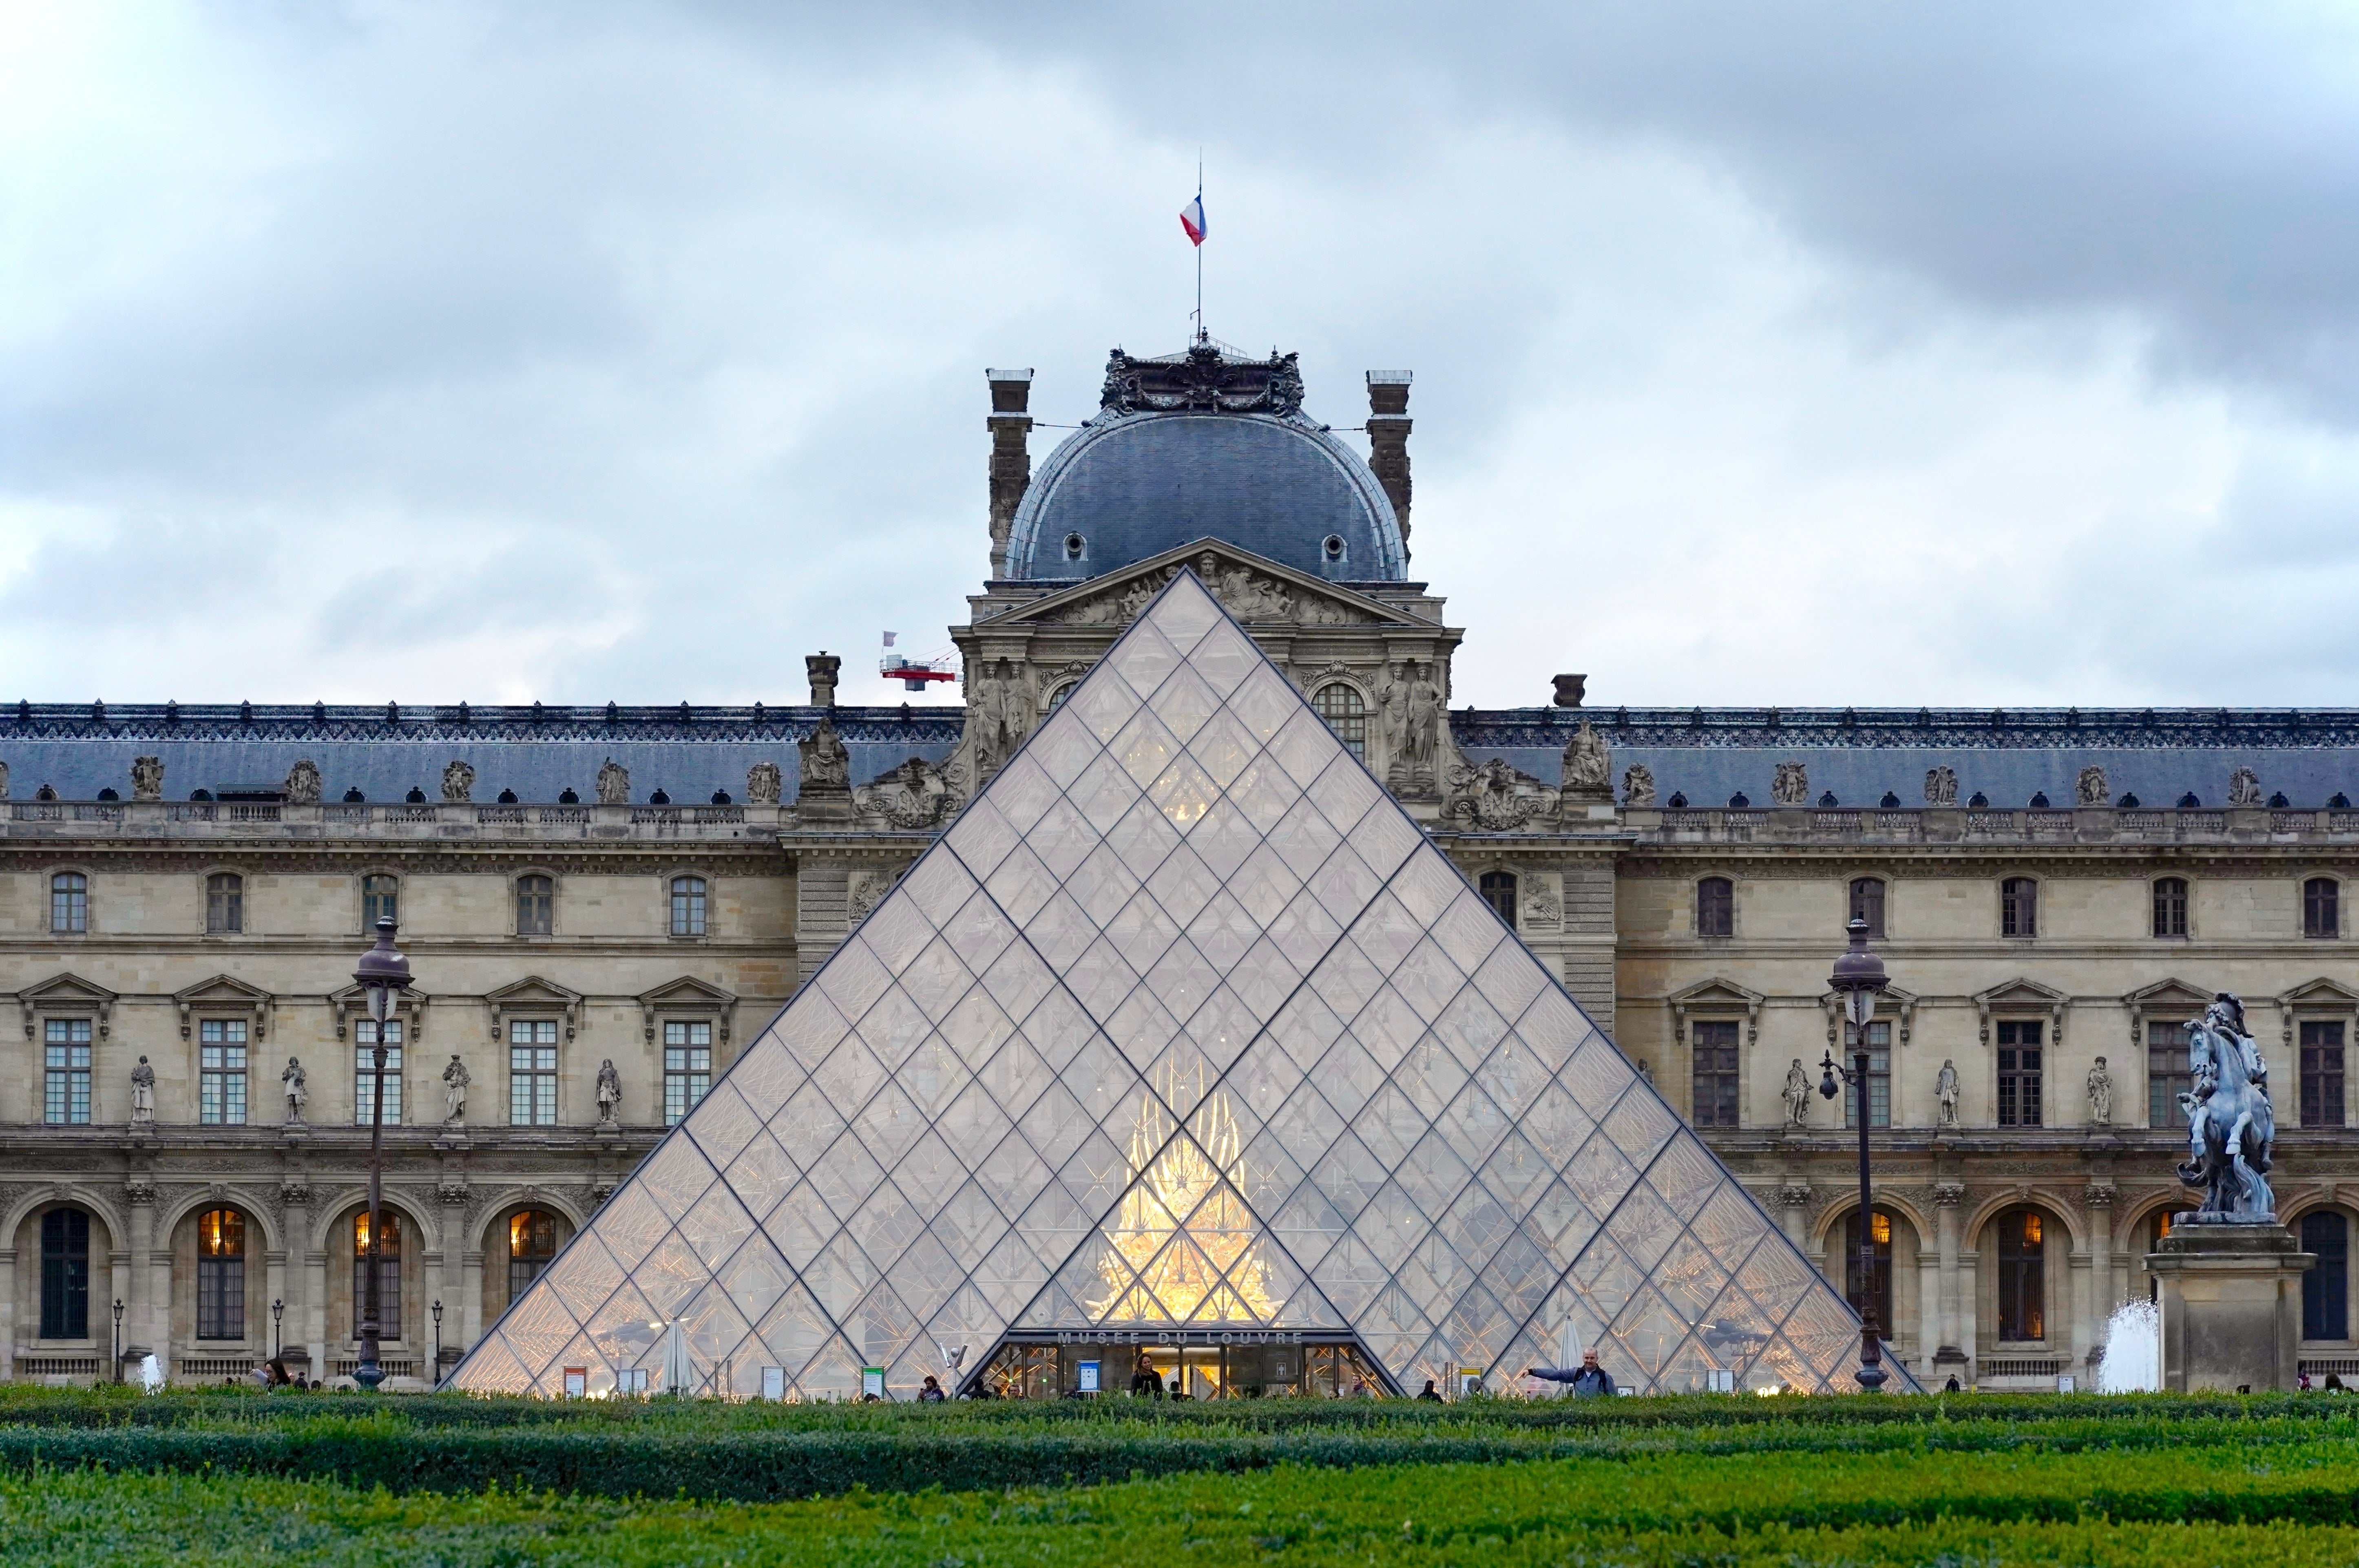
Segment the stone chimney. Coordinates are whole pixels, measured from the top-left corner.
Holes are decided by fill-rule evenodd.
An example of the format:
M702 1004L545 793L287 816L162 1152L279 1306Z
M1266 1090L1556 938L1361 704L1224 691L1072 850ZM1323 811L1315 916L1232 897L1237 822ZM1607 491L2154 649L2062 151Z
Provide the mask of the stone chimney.
M812 706L822 708L834 707L842 658L822 650L819 654L807 655L805 660Z
M1028 396L1033 369L986 369L993 407L987 422L993 442L989 469L991 574L995 579L1006 576L1008 546L1013 517L1029 482L1028 435L1033 424L1028 413Z
M1394 506L1406 556L1410 529L1411 479L1407 443L1412 423L1407 413L1412 373L1408 371L1369 371L1366 375L1371 412L1366 427L1371 438L1370 466Z

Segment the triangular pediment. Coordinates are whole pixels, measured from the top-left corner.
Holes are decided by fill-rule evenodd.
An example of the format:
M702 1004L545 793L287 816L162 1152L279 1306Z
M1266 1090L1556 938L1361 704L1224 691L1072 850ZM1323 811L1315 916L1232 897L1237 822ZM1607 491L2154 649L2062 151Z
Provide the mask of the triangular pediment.
M771 1368L792 1397L854 1397L864 1367L904 1391L929 1375L973 1383L1047 1336L1153 1331L1204 1345L1268 1332L1346 1346L1375 1380L1405 1391L1472 1368L1510 1380L1570 1338L1605 1350L1618 1379L1645 1390L1689 1390L1726 1370L1745 1388L1848 1388L1859 1322L1834 1290L1330 729L1238 622L1184 568L467 1357L453 1379L468 1390L560 1393L572 1368L594 1394L643 1369L661 1378L663 1324L679 1323L699 1374L752 1394Z
M16 993L27 1040L34 1038L39 1013L79 1010L96 1016L100 1036L105 1037L111 1026L111 1014L119 994L69 971L24 988Z
M2125 1006L2143 1011L2185 1011L2200 1013L2213 1000L2213 991L2171 978L2127 992L2123 999Z
M1765 1000L1763 995L1731 980L1716 977L1697 982L1671 994L1669 1000L1675 1007L1685 1010L1752 1010L1759 1008Z
M2069 999L2064 992L2029 979L2017 979L1975 994L1973 1000L1984 1011L2009 1009L2052 1010L2062 1006Z
M2320 977L2281 994L2277 1000L2280 1007L2359 1007L2359 991L2345 984L2327 977Z
M516 1009L529 1007L570 1008L579 1006L583 994L538 976L529 976L485 993L484 1000L496 1008Z
M247 1015L253 1020L257 1039L267 1033L269 1011L273 1000L271 993L223 973L174 993L173 999L178 1011L181 1038L190 1038L198 1011L210 1011L217 1015L233 1012Z
M1125 627L1183 569L1195 573L1233 616L1248 626L1273 622L1304 625L1419 625L1395 606L1223 542L1207 537L1027 603L987 622L999 627L1016 622Z

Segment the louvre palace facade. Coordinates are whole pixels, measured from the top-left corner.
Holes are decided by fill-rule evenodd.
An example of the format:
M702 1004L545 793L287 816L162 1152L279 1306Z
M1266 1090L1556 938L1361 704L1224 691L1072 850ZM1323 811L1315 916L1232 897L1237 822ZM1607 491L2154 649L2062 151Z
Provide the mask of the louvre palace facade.
M373 1031L350 977L371 922L393 914L418 982L385 1036L386 1364L397 1378L428 1379L497 1333L553 1357L500 1386L631 1385L578 1301L562 1326L520 1309L577 1236L677 1174L688 1148L747 1215L727 1246L770 1245L766 1300L805 1303L790 1346L743 1308L701 1356L722 1388L830 1394L863 1367L995 1372L1012 1392L1071 1387L1066 1342L1140 1346L1206 1393L1451 1368L1498 1376L1591 1343L1625 1382L1680 1388L1775 1341L1822 1360L1836 1325L1778 1260L1817 1262L1837 1297L1872 1292L1898 1361L1925 1385L2084 1387L2114 1304L2148 1292L2141 1258L2177 1208L2184 1025L2218 991L2240 994L2277 1086L2280 1210L2321 1261L2305 1289L2305 1365L2359 1371L2349 1300L2354 1136L2343 1075L2359 1004L2343 884L2359 857L2359 715L2343 711L1647 708L1641 669L1560 678L1523 708L1451 707L1458 626L1411 568L1408 376L1370 373L1364 452L1307 414L1298 365L1204 344L1168 358L1111 357L1098 415L1034 461L1028 372L989 372L987 575L957 625L964 707L838 706L836 658L812 654L802 688L751 708L20 702L0 711L0 983L25 1031L16 1069L0 1074L0 1374L85 1381L152 1352L179 1380L217 1380L278 1349L325 1379L356 1360ZM1180 1062L1180 989L1093 1018L1121 1059L1087 1147L1052 1150L1044 1084L1094 1108L1074 1065L1015 1076L874 1048L864 1074L756 1054L856 927L944 881L902 878L960 825L1176 583L1198 583L1364 773L1644 1083L1625 1083L1571 1023L1539 1073L1572 1107L1504 1084L1501 1055L1411 1081L1417 1043L1327 1042L1281 1086L1248 1079L1256 1044ZM1870 1035L1878 1268L1858 1279L1852 1112L1816 1093L1822 1054L1843 1044L1824 979L1852 916L1865 918L1896 983ZM1512 1145L1558 1190L1598 1206L1583 1152L1643 1122L1669 1229L1647 1239L1602 1211L1582 1230L1617 1244L1619 1276L1499 1163ZM1013 925L1042 952L1059 918L1120 945L1149 874L1082 858ZM1149 1328L1179 1274L1239 1349ZM1229 1208L1146 1223L1140 1178L1152 1169ZM1310 977L1317 934L1274 915L1251 929ZM768 1214L728 1167L760 1144L781 1157ZM1218 777L1165 815L1190 833L1244 785ZM740 1058L721 1156L695 1119ZM1038 1239L1053 1196L1074 1266ZM1754 1320L1774 1292L1815 1327ZM1095 742L1145 772L1136 734Z

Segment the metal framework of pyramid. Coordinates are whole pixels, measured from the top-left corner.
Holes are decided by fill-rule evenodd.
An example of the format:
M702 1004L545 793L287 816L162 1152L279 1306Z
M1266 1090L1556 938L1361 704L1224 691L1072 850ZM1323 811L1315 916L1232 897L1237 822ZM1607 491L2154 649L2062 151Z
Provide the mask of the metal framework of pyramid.
M704 1391L852 1398L872 1367L899 1393L950 1368L947 1348L1050 1331L1296 1330L1352 1341L1400 1388L1482 1368L1500 1382L1579 1342L1639 1390L1701 1389L1722 1369L1740 1387L1847 1390L1859 1332L1854 1313L1194 578L1182 568L1105 657L465 1357L451 1382L470 1390L560 1394L659 1385L669 1325L679 1324Z

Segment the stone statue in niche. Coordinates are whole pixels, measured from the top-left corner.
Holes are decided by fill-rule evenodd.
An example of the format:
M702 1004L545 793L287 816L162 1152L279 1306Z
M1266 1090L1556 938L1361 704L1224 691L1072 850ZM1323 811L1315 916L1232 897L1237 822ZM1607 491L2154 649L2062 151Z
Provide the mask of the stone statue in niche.
M1937 1076L1936 1094L1940 1125L1944 1128L1959 1127L1960 1080L1952 1060L1945 1059Z
M810 735L798 743L801 769L799 799L818 795L840 795L847 790L850 763L849 752L834 730L829 715L822 712Z
M1807 1072L1800 1058L1796 1056L1791 1062L1781 1094L1785 1104L1787 1126L1799 1128L1807 1125L1808 1110L1812 1089Z
M1652 808L1658 806L1657 787L1650 769L1646 764L1634 764L1624 773L1624 805L1636 808Z
M147 1056L142 1054L131 1074L133 1122L152 1124L155 1119L156 1099L156 1074Z
M301 1124L304 1119L303 1112L308 1102L307 1076L299 1057L290 1054L282 1075L282 1089L286 1103L286 1121L290 1124Z
M315 762L307 758L299 760L291 768L283 784L283 792L288 804L315 805L321 801L322 794L322 779L321 772Z
M446 765L441 777L440 789L443 801L447 803L465 803L471 800L472 789L476 778L475 770L464 761L454 759Z
M613 1124L616 1119L622 1089L618 1072L613 1059L603 1059L596 1079L595 1097L599 1113L599 1122L603 1125Z
M464 1121L467 1092L472 1081L471 1075L459 1054L453 1054L440 1076L445 1088L446 1101L446 1123L456 1125Z
M755 763L748 771L746 782L746 796L748 804L758 806L776 806L781 802L783 786L782 770L777 762L766 760Z
M1562 777L1565 795L1571 798L1611 800L1611 758L1608 745L1585 718L1567 742L1562 754Z
M1408 789L1430 795L1436 788L1436 769L1440 748L1445 696L1435 679L1432 664L1409 665L1411 672L1406 687L1405 742L1407 752Z
M2114 1086L2105 1057L2101 1054L2095 1058L2085 1081L2092 1126L2108 1126L2112 1123Z
M133 799L136 801L153 801L161 799L164 782L164 770L159 759L154 756L135 757L131 772Z
M1408 702L1407 680L1402 666L1387 666L1375 694L1377 705L1376 730L1382 742L1387 785L1397 794L1406 790Z
M1931 806L1952 807L1957 804L1957 780L1953 768L1944 765L1930 769L1926 775L1924 794L1925 804Z
M600 805L613 806L628 804L631 779L628 771L611 758L605 761L596 775L595 787Z
M2099 807L2108 806L2111 800L2110 787L2104 769L2101 766L2090 765L2080 770L2076 782L2076 805L2085 807Z
M1033 705L1023 676L1006 658L993 661L969 683L968 732L973 739L974 764L979 777L994 772L1012 756L1028 732Z
M2245 1031L2242 1000L2231 993L2218 993L2201 1021L2187 1024L2191 1085L2179 1098L2188 1116L2190 1159L2175 1168L2183 1184L2203 1190L2200 1212L2181 1222L2275 1224L2274 1195L2266 1175L2273 1165L2274 1116L2267 1087L2266 1065L2253 1038Z
M1805 806L1809 800L1809 785L1806 765L1799 762L1782 762L1777 764L1772 788L1772 798L1775 805L1784 806Z
M2233 773L2229 787L2228 805L2233 807L2258 807L2264 803L2257 773L2250 767L2239 767Z

